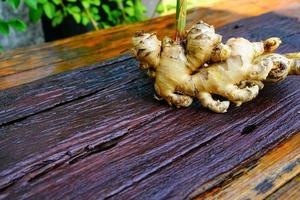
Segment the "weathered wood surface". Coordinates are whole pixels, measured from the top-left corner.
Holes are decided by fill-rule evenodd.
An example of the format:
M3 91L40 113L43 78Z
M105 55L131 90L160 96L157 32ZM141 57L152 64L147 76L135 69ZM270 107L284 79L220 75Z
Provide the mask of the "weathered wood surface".
M299 199L300 186L299 182L300 162L300 134L297 134L274 149L265 156L261 158L259 162L255 162L247 167L239 171L232 177L223 183L198 197L197 200L204 199L265 199L263 198L272 199ZM197 191L192 195L193 196L197 196Z
M285 199L292 200L297 200L299 199L300 189L300 175L299 175L295 177L287 183L281 188L277 191L265 199L270 200L287 200Z
M168 35L173 35L175 23L174 16L171 15L140 23L129 25L116 27L112 29L103 30L82 35L54 42L28 48L11 51L4 54L0 54L0 89L4 89L33 81L55 74L90 65L113 57L118 56L131 47L131 37L136 30L144 29L145 31L156 32L161 36ZM224 25L247 17L254 16L295 5L300 2L299 0L225 0L217 4L213 5L209 8L198 8L190 11L188 17L188 26L200 20L204 20L218 28ZM292 11L297 13L297 10Z
M0 199L58 199L65 198L88 199L179 199L200 197L217 189L231 178L238 180L236 174L246 169L259 170L256 166L267 161L259 158L290 137L294 146L291 150L280 147L283 155L277 163L287 160L291 162L295 159L288 159L288 155L299 155L299 140L300 126L300 96L299 77L291 77L281 84L266 87L257 99L238 108L232 107L227 114L215 114L202 108L196 103L192 107L185 109L176 109L168 107L165 103L153 101L153 87L150 80L137 67L137 62L128 55L107 62L64 73L6 90L0 91ZM273 13L269 13L259 17L245 19L228 25L218 30L226 38L234 36L242 36L252 40L258 40L272 36L280 36L285 44L280 48L281 52L300 50L300 23L299 19ZM280 179L280 182L272 191L277 189L299 172L299 163L296 159L296 165L286 179ZM262 193L263 189L259 187L251 193L263 198L270 195L270 189ZM294 13L298 7L285 12ZM270 169L278 172L274 166L270 165ZM232 181L233 188L237 185Z

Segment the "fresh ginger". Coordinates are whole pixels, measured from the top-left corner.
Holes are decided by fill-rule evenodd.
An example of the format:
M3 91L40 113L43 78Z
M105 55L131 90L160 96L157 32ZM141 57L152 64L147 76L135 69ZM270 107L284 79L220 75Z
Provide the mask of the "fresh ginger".
M155 79L155 90L157 95L166 100L169 104L178 107L187 107L191 105L194 96L198 99L202 105L215 112L222 113L226 112L231 102L235 103L238 106L255 98L264 85L262 81L278 82L284 79L290 74L300 74L300 53L295 53L283 55L273 53L279 46L282 41L278 38L270 38L264 41L258 42L251 42L243 38L231 38L224 44L221 43L222 37L216 33L213 27L200 21L187 32L185 44L183 45L166 37L162 42L157 39L156 35L142 32L138 32L133 38L134 47L131 51L140 62L141 69L147 69L149 76ZM220 95L230 101L222 101L214 99L212 95Z

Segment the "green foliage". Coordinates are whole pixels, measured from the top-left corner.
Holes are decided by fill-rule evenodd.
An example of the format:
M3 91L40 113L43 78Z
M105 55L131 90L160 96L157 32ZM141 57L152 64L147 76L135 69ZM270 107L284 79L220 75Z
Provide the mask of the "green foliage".
M24 2L28 7L33 9L37 9L37 4L38 4L37 0L24 0Z
M173 13L177 12L176 11L176 1L174 0L161 0L158 6L157 7L156 12L160 15L165 15ZM211 5L211 4L219 2L221 0L200 0L202 1L196 0L188 0L187 5L187 7L188 9L196 7L203 6Z
M43 8L40 6L38 6L37 9L35 9L29 8L29 19L33 22L35 23L38 22L43 14Z
M107 21L100 22L100 27L104 28L117 25L120 24L125 24L140 21L147 19L145 15L146 10L145 6L141 3L141 0L112 0L108 1L111 2L114 8L114 6L118 9L111 9L110 5L104 4L100 8L106 13L107 17Z
M27 29L27 25L22 21L18 19L13 19L11 20L10 20L7 22L9 26L13 28L18 31L23 32Z
M33 22L38 22L44 14L51 21L53 27L61 24L66 17L71 16L77 24L80 24L87 27L90 23L97 31L100 28L108 28L115 25L124 24L145 20L146 19L145 15L146 9L140 0L2 0L11 6L17 12L19 7L22 2L29 8L29 19ZM10 27L18 31L26 31L27 25L20 19L13 19L6 21L0 18L0 34L5 36L9 35ZM104 16L101 17L99 13L104 13ZM0 44L0 52L2 48Z
M18 8L20 4L20 0L7 0L7 3L13 7L15 9L17 9Z
M90 23L100 28L105 28L121 24L124 24L134 22L141 21L146 19L145 15L146 9L140 0L24 0L25 5L29 8L29 17L31 21L36 22L40 19L44 13L48 18L52 20L52 25L56 26L62 23L64 18L68 16L72 16L76 23L81 24L85 26ZM16 10L19 6L22 0L4 0ZM105 19L102 19L99 13L104 12L106 15Z
M0 21L0 33L6 36L9 34L9 24L5 21Z
M27 27L25 23L19 19L12 19L8 21L3 21L5 20L0 19L0 33L5 36L9 35L10 29L11 28L13 28L18 31L23 32L25 31Z

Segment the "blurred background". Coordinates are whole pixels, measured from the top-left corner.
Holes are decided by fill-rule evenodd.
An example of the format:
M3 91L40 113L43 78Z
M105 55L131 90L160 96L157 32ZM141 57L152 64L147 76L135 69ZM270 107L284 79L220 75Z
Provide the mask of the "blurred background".
M128 24L146 20L164 15L175 13L176 7L176 0L2 0L0 3L0 50L3 51L19 47L25 47L31 45L65 38L91 31L109 28L114 26ZM215 3L222 0L188 0L188 8L204 6Z

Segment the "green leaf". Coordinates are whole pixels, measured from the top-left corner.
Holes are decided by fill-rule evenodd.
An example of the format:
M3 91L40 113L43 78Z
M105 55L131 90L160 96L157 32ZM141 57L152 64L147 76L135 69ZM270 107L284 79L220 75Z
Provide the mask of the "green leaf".
M24 0L25 3L28 7L36 10L37 8L37 0Z
M123 14L117 10L113 10L111 13L111 14L114 18L118 18Z
M54 18L53 18L52 22L52 26L54 27L62 23L64 17L63 16L62 12L61 11L57 11Z
M0 43L0 52L4 52L4 49L2 45Z
M76 0L66 0L69 2L76 2Z
M104 22L100 22L100 27L105 28L110 28L111 27L108 23Z
M7 0L7 3L11 6L12 6L13 9L17 9L18 8L20 4L20 0Z
M110 16L110 7L108 5L104 4L103 6L102 4L102 8L108 16L109 14Z
M157 7L157 8L156 12L160 14L164 13L164 6L161 4L160 3Z
M84 8L89 8L90 7L90 3L89 0L84 0L81 2Z
M49 1L47 0L37 0L38 3L43 4L47 3Z
M176 5L169 4L171 5L167 5L167 10L169 10L176 9Z
M136 18L141 19L143 19L144 15L143 17L143 13L145 13L146 9L140 0L136 1L136 3L134 9Z
M90 20L89 19L85 13L83 13L81 17L82 17L82 23L85 27L88 23L89 25Z
M134 16L135 15L135 11L132 7L128 7L123 10L130 16Z
M39 21L43 13L43 11L42 7L38 6L39 7L35 10L30 8L29 11L29 19L33 22L35 23Z
M43 5L43 8L46 15L49 19L52 19L55 15L55 8L54 4L53 4L49 2L47 2L47 3Z
M100 6L101 3L100 0L91 0L90 4L98 6Z
M77 23L79 24L81 20L81 16L80 13L73 13L72 15L76 22Z
M53 4L60 5L62 2L62 0L51 0L55 3Z
M9 27L7 23L8 22L0 21L0 33L4 35L5 36L9 35Z
M19 19L13 19L8 22L9 26L10 26L16 30L22 32L26 31L27 27L27 26L24 22Z
M95 21L99 21L101 18L99 14L95 14L94 13L93 18Z
M99 9L96 7L92 7L91 10L92 13L95 14L99 14Z
M67 8L69 13L73 15L73 14L78 13L82 12L81 11L80 7L76 6L70 6Z
M133 2L131 0L127 0L129 1L126 1L126 5L130 6L134 6Z

